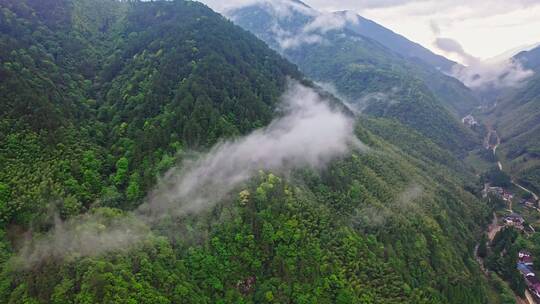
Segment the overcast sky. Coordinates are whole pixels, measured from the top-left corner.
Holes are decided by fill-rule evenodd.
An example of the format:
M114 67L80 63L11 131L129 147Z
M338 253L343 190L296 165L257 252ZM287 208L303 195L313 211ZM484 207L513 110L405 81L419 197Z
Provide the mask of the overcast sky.
M451 54L446 54L435 46L434 42L437 37L451 38L459 42L467 53L483 59L493 57L512 49L540 42L540 0L304 0L309 5L322 11L352 10L394 31L439 53L460 61L463 60Z

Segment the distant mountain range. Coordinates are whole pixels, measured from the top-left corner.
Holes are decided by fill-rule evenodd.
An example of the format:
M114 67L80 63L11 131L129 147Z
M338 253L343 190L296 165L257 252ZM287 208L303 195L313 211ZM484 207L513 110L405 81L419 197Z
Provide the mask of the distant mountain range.
M229 15L234 22L252 32L299 67L307 75L316 81L332 86L337 94L343 96L354 109L373 116L393 118L427 136L445 148L455 151L464 150L476 141L473 134L463 127L457 118L467 113L477 106L478 102L472 91L457 80L442 73L441 69L449 69L455 63L441 56L436 55L425 48L369 20L347 11L332 13L321 13L299 2L260 2L231 11Z

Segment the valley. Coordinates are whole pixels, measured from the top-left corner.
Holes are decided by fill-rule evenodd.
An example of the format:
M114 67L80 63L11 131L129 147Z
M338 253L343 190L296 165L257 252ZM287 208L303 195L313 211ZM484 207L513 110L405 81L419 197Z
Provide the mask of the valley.
M493 155L487 159L488 163L496 164L495 170L501 173L506 178L506 182L501 182L500 176L493 179L495 175L491 174L491 181L496 181L497 185L493 187L489 184L490 179L488 176L488 182L484 184L483 195L489 199L501 200L493 215L493 220L487 228L486 232L487 238L483 238L480 242L484 242L482 246L492 246L496 242L495 237L504 229L515 229L515 227L524 232L524 237L528 239L535 239L536 231L540 227L539 204L538 195L521 185L516 177L512 176L512 172L507 172L500 159L497 150L501 145L501 140L497 130L492 126L498 124L486 115L485 108L480 108L475 111L475 116L479 117L485 123L485 136L483 142L484 149ZM521 296L516 294L515 302L533 304L540 302L540 297L534 294L537 292L534 283L531 283ZM484 254L479 255L479 244L475 248L474 253L486 276L489 276L490 266L486 267ZM462 122L473 128L478 123L471 114L464 118ZM520 253L527 250L527 245L521 244ZM496 105L489 110L496 111ZM518 261L518 267L525 267ZM523 279L528 282L529 279L524 275ZM474 125L469 122L474 121Z

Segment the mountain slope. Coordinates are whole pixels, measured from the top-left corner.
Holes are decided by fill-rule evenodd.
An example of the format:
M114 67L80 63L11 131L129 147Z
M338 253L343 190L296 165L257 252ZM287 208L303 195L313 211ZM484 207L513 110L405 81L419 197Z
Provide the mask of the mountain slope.
M154 224L140 221L132 210L146 200L146 194L158 184L165 170L176 165L188 171L190 150L207 151L215 142L248 133L280 116L278 105L290 79L311 86L293 66L267 47L264 43L199 3L184 1L129 2L55 0L43 6L41 1L1 0L0 73L1 86L0 179L0 303L236 303L293 302L346 303L366 301L376 303L485 303L488 296L487 285L471 255L476 236L490 209L465 185L474 181L456 168L454 158L417 133L399 130L413 141L403 148L390 144L392 132L400 124L374 121L370 128L357 124L355 134L369 149L365 151L356 150L332 161L327 168L301 168L285 174L261 172L215 206L197 213L176 217L171 215ZM125 240L107 232L115 226L130 223L147 234L141 242L116 250L98 250L107 240L124 245ZM93 238L80 248L69 243L71 235ZM48 244L58 245L49 252L44 249Z
M413 68L418 77L422 79L433 93L451 110L460 116L464 116L480 103L473 92L462 83L456 79L447 75L457 63L434 53L417 43L413 42L402 36L372 21L361 16L357 16L356 22L350 22L346 24L346 28L363 36L368 37L382 44L387 48L411 61L415 65L420 67ZM343 18L343 16L352 13L347 11L333 13Z
M251 31L281 53L287 58L298 65L301 70L316 81L333 85L337 89L337 93L345 97L354 108L370 115L394 118L420 132L442 146L455 152L464 151L473 145L476 140L473 134L461 126L460 122L448 111L448 102L446 108L432 92L437 92L446 100L454 98L461 99L452 107L454 112L465 112L472 109L472 93L456 80L443 75L426 65L413 64L371 39L349 30L345 24L335 23L335 16L320 15L315 11L307 7L290 4L287 14L282 12L269 3L263 2L233 11L230 16L237 24ZM343 21L348 19L339 17ZM466 101L461 101L462 96Z
M434 53L417 43L413 42L402 36L380 25L373 21L360 16L358 16L358 21L355 23L348 23L347 28L361 35L377 41L389 49L407 58L419 60L430 65L435 68L446 72L450 72L453 66L457 63ZM349 12L336 12L337 16L343 16Z
M525 69L529 69L533 70L537 72L540 71L540 47L536 47L528 51L523 51L513 56L513 59L518 61L522 64Z
M521 87L507 91L498 101L497 105L490 118L491 120L496 122L495 126L501 137L501 145L500 152L510 172L522 182L536 192L540 192L540 94L540 46L535 49L517 54L513 59L520 62L525 68L533 70L536 73Z

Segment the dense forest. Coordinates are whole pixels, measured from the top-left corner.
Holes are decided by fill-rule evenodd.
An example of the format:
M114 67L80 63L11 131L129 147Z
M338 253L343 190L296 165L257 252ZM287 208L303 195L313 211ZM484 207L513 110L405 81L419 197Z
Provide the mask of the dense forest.
M438 133L431 134L405 126L397 119L359 118L353 132L368 149L351 151L323 168L298 168L284 175L263 170L224 200L201 212L179 216L169 215L157 222L142 222L133 215L169 167L179 166L195 151L206 151L221 140L240 137L270 123L280 112L278 105L291 80L314 87L295 67L251 34L199 3L187 1L42 0L0 0L0 303L466 303L487 303L497 298L471 254L482 225L489 220L491 207L479 198L479 186L461 162L437 142ZM96 245L120 222L145 235L126 248L93 252L93 244L84 244L85 250L64 250L63 246L39 253L48 240L72 231L75 237L97 234Z

